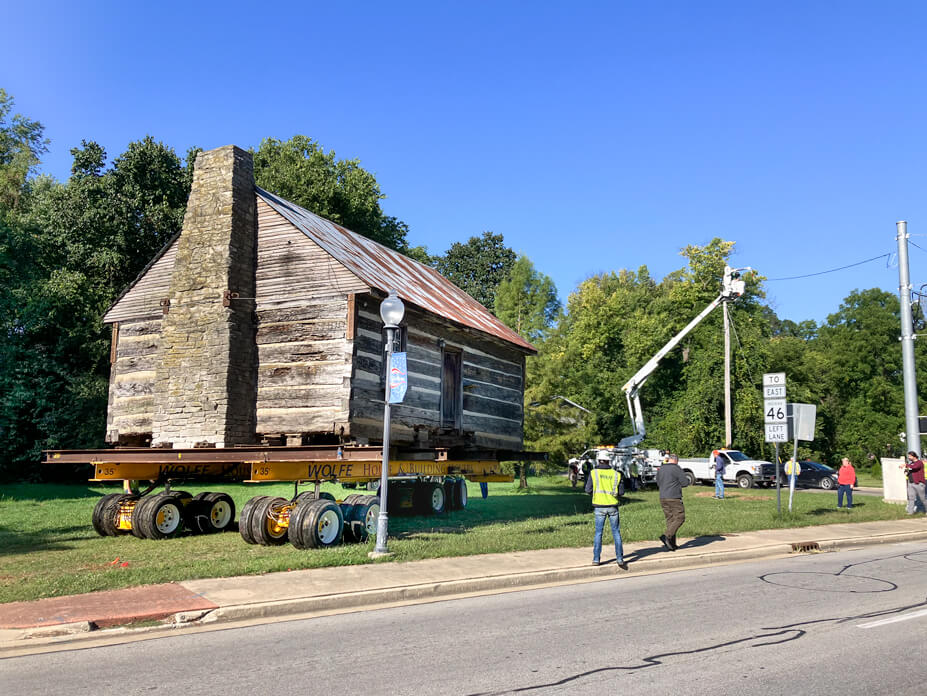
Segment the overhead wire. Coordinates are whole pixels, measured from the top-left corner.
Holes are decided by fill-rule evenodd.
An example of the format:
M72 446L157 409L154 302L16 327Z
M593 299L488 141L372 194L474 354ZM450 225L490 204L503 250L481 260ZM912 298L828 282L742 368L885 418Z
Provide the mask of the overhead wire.
M769 278L764 281L766 282L771 282L800 279L817 276L829 273L840 271L874 261L883 258L890 257L892 253L886 253L854 263L839 267L818 272L808 274L777 278Z

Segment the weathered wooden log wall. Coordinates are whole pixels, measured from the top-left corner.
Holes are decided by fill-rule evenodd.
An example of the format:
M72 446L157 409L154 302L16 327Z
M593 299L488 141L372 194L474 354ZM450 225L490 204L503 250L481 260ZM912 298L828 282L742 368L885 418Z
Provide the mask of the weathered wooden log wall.
M259 436L288 435L292 437L326 434L340 435L350 433L348 413L352 350L347 336L349 317L349 296L369 288L258 197L257 330L258 357L257 432Z
M107 441L113 443L142 445L146 438L150 438L154 408L154 389L156 361L160 344L161 319L146 319L113 324L115 346L109 386L107 417Z
M404 403L392 406L391 441L430 447L460 444L491 448L520 449L523 443L523 390L524 354L502 342L443 322L414 308L407 307L404 323L407 337L408 388ZM379 316L379 299L364 294L356 299L357 319L350 413L351 433L361 441L375 442L382 441L384 389L382 321ZM441 427L441 382L444 349L462 352L462 395L461 432L459 436Z

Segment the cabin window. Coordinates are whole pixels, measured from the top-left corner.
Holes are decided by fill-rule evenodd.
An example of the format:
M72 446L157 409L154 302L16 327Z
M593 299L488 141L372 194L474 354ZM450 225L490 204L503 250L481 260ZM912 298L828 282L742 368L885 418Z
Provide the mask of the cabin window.
M441 392L441 427L459 429L461 425L462 401L462 351L444 348L442 359Z

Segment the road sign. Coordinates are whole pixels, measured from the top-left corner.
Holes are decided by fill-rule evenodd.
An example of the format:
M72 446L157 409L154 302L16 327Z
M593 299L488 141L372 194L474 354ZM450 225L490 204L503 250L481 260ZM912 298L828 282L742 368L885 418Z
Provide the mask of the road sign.
M783 398L779 399L764 399L764 423L771 424L786 423L788 415L787 404L786 399Z
M771 424L767 423L765 426L765 442L788 442L788 429L787 424Z
M784 372L779 373L764 373L763 378L763 386L786 386L786 376Z
M765 442L788 442L788 411L786 399L786 376L784 372L764 373L763 378L764 406Z

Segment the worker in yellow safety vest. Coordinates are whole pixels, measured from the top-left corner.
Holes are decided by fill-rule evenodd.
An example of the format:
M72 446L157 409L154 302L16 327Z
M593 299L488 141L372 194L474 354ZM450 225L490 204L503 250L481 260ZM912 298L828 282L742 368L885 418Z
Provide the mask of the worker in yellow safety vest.
M614 541L617 566L623 570L627 570L628 566L623 557L623 548L620 529L618 502L621 473L611 466L612 454L607 450L601 449L596 454L596 466L589 473L586 480L585 490L592 495L592 502L595 519L595 531L593 553L593 565L600 565L602 542L605 520L609 520Z

